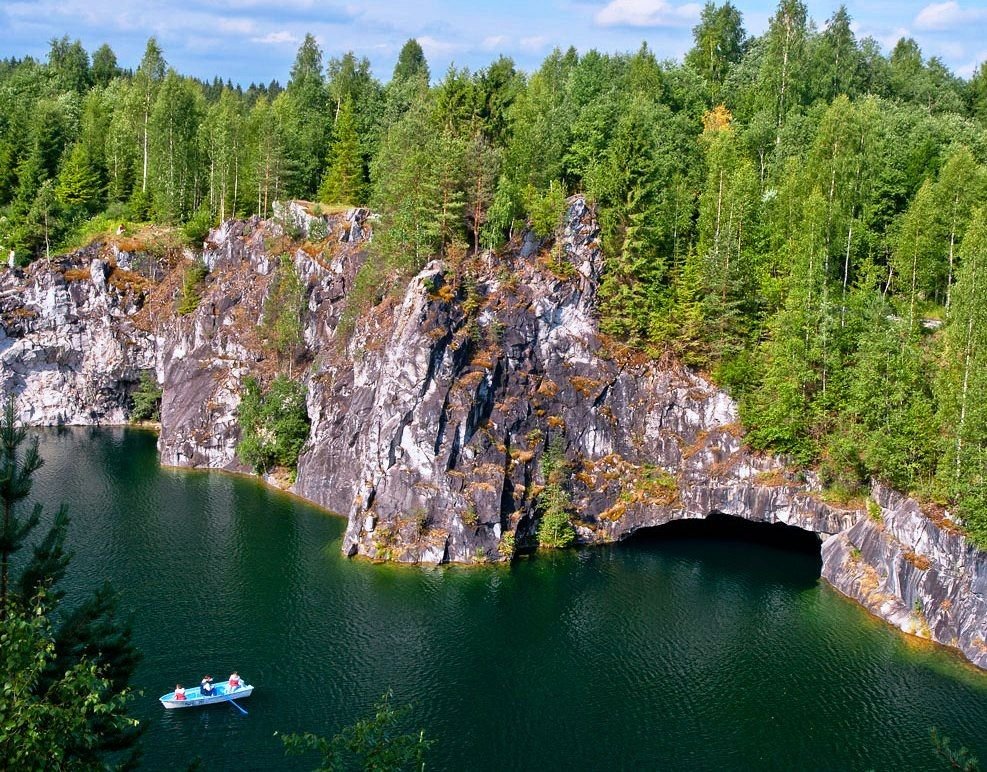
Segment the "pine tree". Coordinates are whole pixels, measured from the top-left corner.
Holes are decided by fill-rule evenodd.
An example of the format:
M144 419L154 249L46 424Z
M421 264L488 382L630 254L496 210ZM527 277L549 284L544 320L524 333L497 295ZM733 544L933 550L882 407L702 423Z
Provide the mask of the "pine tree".
M355 125L352 97L347 96L343 99L334 128L334 139L330 149L327 169L319 193L320 200L329 203L339 203L356 204L364 202L365 185L363 171L363 161Z
M105 88L115 78L119 76L120 72L117 61L117 57L109 45L104 43L93 53L91 70L93 82L98 87Z
M426 58L421 46L416 39L409 39L402 47L392 75L392 82L397 82L411 80L422 80L427 84L431 78Z
M286 193L292 197L311 198L316 194L325 157L329 125L325 84L322 69L322 52L314 37L308 34L299 48L285 94L283 120L285 135L285 152L291 158Z
M87 214L97 209L102 200L103 187L98 169L86 149L80 142L74 145L60 171L55 191L57 201L71 213Z
M36 437L25 446L27 432L17 425L13 399L9 398L5 403L3 419L0 423L0 507L2 511L2 529L0 533L0 620L6 619L12 600L10 589L10 557L22 548L26 537L40 520L41 508L38 504L27 518L20 518L15 509L31 492L34 474L44 463L38 451L38 442Z

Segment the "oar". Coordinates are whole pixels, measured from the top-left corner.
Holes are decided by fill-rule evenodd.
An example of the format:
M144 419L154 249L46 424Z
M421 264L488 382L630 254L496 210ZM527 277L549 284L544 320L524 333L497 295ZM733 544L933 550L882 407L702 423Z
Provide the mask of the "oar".
M248 715L248 712L244 709L234 700L229 700L230 704L231 704L235 707L244 715Z

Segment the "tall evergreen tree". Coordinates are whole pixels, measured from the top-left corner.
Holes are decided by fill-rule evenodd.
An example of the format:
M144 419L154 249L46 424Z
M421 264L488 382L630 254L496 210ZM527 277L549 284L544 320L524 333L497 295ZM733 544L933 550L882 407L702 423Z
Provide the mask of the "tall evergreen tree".
M355 204L364 202L364 189L363 162L355 124L352 98L348 96L343 101L335 126L333 142L330 149L327 169L319 193L320 200L331 203L346 203Z
M313 36L308 34L299 48L285 94L284 109L285 149L292 159L286 194L296 197L310 198L315 195L320 181L322 166L325 160L329 125L321 49Z
M430 72L424 52L418 41L412 38L405 42L401 50L392 75L392 82L399 82L413 79L422 80L427 84L430 79Z
M117 58L111 47L104 43L93 53L92 58L91 72L94 85L104 88L109 85L112 80L120 75L120 69L118 65Z

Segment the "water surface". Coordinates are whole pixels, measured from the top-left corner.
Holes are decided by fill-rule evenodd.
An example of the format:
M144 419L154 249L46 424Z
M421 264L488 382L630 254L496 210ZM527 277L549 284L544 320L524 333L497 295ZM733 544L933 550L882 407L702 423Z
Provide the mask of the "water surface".
M273 732L314 731L329 735L367 713L376 698L390 687L398 703L413 703L412 723L435 739L430 769L463 769L940 769L927 736L932 725L987 760L987 678L949 651L909 640L820 582L816 556L724 538L638 539L624 545L523 559L512 567L421 569L345 560L339 550L345 522L248 479L223 474L160 469L153 434L138 431L73 429L41 435L45 463L34 493L49 506L69 502L73 519L70 541L76 555L66 581L72 603L108 577L133 611L136 641L145 655L134 684L144 692L134 711L146 724L144 768L178 770L199 755L214 769L311 769L315 759L286 758ZM234 667L257 687L243 716L230 706L165 712L155 699L180 680L193 685L207 671L221 681Z

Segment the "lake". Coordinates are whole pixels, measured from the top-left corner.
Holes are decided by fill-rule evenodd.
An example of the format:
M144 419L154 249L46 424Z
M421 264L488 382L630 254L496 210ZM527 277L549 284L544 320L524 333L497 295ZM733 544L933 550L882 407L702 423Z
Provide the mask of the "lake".
M522 558L509 567L423 569L346 560L339 551L345 521L245 477L160 468L152 433L119 429L42 431L43 467L33 493L52 510L60 501L70 504L73 562L65 582L70 604L109 578L133 615L136 641L144 656L134 683L143 693L133 711L145 723L144 768L181 770L198 755L215 769L312 769L315 758L285 757L275 732L312 731L329 735L366 714L380 694L391 688L396 704L412 704L410 723L436 741L429 755L429 769L876 769L943 769L928 740L931 725L987 761L987 677L952 652L902 636L820 581L818 556L796 544L761 543L724 531L658 530L620 545ZM194 686L207 671L221 681L235 668L256 688L243 716L229 705L165 712L156 700L178 681Z

